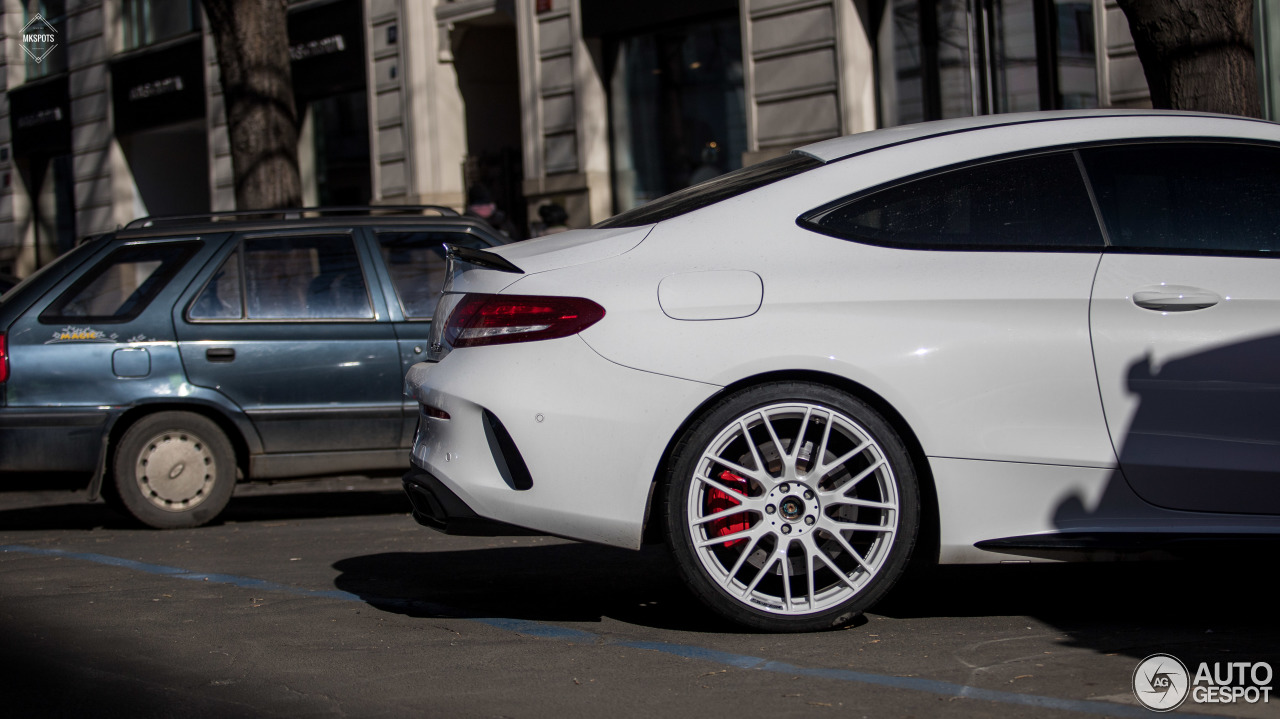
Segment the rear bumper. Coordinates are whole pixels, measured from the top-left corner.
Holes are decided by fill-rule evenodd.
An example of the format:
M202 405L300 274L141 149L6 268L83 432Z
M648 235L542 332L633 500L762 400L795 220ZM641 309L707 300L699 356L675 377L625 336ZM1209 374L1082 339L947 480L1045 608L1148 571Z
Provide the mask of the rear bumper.
M414 364L406 378L407 392L424 407L413 449L412 466L429 474L475 514L486 519L572 539L635 549L641 546L650 493L664 452L681 425L718 387L631 369L602 359L579 337L538 342L456 349L437 364Z
M114 418L112 411L86 408L64 409L52 408L26 409L0 408L0 472L95 472L98 468L105 438Z
M478 515L459 497L430 473L414 468L404 476L403 483L405 491L411 503L413 517L418 523L446 534L468 536L500 536L535 535L540 533L519 527L483 518Z

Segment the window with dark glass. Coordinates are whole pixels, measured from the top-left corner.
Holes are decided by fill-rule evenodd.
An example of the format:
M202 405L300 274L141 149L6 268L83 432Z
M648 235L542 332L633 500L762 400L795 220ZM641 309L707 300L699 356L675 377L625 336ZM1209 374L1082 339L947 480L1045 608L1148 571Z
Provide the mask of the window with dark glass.
M468 248L484 249L491 246L478 236L460 232L379 232L377 236L381 253L405 316L410 319L431 319L439 300L445 277L445 243Z
M644 32L611 37L604 45L608 70L613 183L616 210L623 212L665 195L741 167L747 144L743 61L739 17L736 9L720 19L683 20Z
M196 250L199 245L194 242L126 246L116 250L87 272L41 314L40 320L47 323L72 322L117 323L130 321L140 315Z
M1093 4L1090 0L884 0L876 35L877 68L881 118L885 126L940 119L996 113L1093 107L1098 106Z
M1089 149L1081 152L1107 229L1110 243L1114 247L1197 253L1235 253L1280 252L1280 147L1217 143L1157 143Z
M121 9L124 49L129 50L147 46L191 32L200 28L200 12L198 0L123 0Z
M800 219L802 226L841 238L873 244L936 249L1019 249L1038 250L1101 249L1103 242L1082 177L1071 152L997 161L948 171L899 184L811 212Z
M710 181L681 190L598 223L596 228L631 227L660 222L773 183L817 167L824 163L809 155L798 152L791 153L727 173Z
M348 236L294 237L247 238L241 246L218 270L191 306L188 315L191 319L217 320L234 319L263 320L286 319L372 319L374 315L363 273L352 238Z

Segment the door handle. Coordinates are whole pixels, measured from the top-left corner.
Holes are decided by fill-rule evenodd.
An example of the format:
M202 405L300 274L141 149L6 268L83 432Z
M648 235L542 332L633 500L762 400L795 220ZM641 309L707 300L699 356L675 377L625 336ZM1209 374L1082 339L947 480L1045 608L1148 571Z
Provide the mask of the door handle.
M235 358L235 350L232 348L210 348L206 350L206 359L210 362L232 362Z
M1179 312L1199 310L1214 306L1222 300L1221 296L1211 291L1189 286L1163 285L1145 288L1133 292L1132 302L1139 307L1153 311L1168 312Z

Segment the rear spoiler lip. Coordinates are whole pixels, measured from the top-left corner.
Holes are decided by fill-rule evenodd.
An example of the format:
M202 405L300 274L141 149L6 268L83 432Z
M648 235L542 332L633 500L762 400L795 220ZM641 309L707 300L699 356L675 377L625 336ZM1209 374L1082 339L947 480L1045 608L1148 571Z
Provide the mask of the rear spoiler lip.
M488 269L515 274L524 274L523 270L498 254L483 250L458 246L449 243L445 243L446 258L452 263L464 263ZM453 271L447 271L447 276L453 276Z

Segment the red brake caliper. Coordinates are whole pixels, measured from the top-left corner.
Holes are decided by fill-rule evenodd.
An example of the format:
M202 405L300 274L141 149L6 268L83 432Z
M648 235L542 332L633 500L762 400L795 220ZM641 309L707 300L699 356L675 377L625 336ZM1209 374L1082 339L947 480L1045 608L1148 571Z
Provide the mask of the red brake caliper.
M746 512L723 517L710 523L708 534L719 537L734 534L750 528L749 516ZM740 501L733 496L715 488L711 488L705 496L704 514L708 515L729 509L739 505ZM747 496L749 488L748 481L725 469L718 477L721 483L743 496ZM746 540L742 538L725 542L724 547L730 547Z

